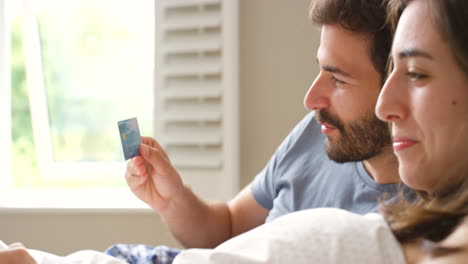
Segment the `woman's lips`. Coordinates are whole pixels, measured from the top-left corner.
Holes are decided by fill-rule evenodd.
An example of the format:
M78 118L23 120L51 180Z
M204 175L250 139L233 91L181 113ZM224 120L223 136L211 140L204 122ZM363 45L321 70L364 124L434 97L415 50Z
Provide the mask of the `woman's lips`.
M393 148L395 152L403 150L412 146L417 143L417 141L407 138L398 137L394 137L393 140Z
M335 129L336 131L336 128L325 124L323 123L321 123L321 129L322 133L326 135L334 131Z

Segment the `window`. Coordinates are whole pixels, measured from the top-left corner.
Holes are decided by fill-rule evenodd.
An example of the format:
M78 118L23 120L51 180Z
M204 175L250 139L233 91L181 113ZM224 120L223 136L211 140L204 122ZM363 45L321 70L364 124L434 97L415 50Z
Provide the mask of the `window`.
M132 1L94 0L27 0L23 1L6 1L3 11L5 15L2 38L4 48L3 65L3 76L10 77L10 82L1 88L6 107L2 107L2 116L6 116L9 142L3 144L9 146L1 151L10 150L8 161L9 176L2 188L17 192L45 194L59 190L64 193L73 193L72 189L77 190L103 188L117 192L128 189L123 176L125 169L117 126L117 121L134 116L138 116L141 132L146 135L153 135L153 118L154 20L154 2L143 0ZM31 203L27 196L23 202Z
M0 161L7 170L2 176L0 206L95 207L131 207L143 205L131 193L124 180L125 166L116 121L138 116L141 134L154 136L166 149L174 165L179 171L185 182L205 198L228 199L238 191L239 153L237 43L237 0L135 0L129 1L101 0L2 0L0 29L1 57L0 78L3 82L0 91L0 116L5 122L0 132Z

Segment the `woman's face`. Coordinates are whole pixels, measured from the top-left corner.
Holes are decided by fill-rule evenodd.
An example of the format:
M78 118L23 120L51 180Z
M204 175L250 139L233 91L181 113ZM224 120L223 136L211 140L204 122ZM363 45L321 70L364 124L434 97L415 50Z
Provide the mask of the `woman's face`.
M399 160L399 173L403 181L412 188L432 192L444 189L455 183L468 169L468 78L458 65L450 48L439 33L430 13L427 1L421 0L412 0L404 11L399 22L392 49L392 56L394 64L393 71L387 80L379 96L376 108L376 112L379 118L392 123L393 149Z

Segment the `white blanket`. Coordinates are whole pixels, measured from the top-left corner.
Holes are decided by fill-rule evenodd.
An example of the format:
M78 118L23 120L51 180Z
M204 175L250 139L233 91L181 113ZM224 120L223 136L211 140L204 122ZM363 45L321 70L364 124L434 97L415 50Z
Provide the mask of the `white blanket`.
M101 252L90 250L86 250L78 251L66 256L59 256L38 250L28 249L28 251L39 264L125 264L126 262L120 260L105 254Z
M401 264L406 263L401 247L392 234L383 217L377 214L369 214L364 216L355 214L339 209L324 208L300 211L283 216L275 220L229 240L214 249L192 249L184 251L176 257L174 264L242 264L282 264L286 263L303 264L315 263L326 264L372 263L387 264Z
M105 254L101 252L90 250L86 250L78 251L66 256L59 256L49 253L42 251L31 249L27 249L30 255L35 259L38 264L125 264L126 262L120 260ZM8 248L8 247L4 242L0 240L0 250Z

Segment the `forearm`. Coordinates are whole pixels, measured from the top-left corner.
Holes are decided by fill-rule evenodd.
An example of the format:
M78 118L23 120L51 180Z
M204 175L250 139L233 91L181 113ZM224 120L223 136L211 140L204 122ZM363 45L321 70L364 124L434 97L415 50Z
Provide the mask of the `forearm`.
M183 192L171 201L168 207L160 213L162 218L178 241L186 248L213 248L231 237L231 217L229 209L226 203L208 203L198 198L189 188L185 187Z

